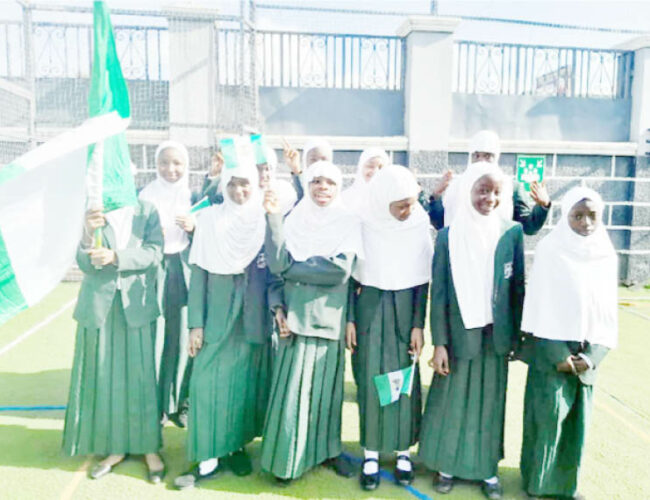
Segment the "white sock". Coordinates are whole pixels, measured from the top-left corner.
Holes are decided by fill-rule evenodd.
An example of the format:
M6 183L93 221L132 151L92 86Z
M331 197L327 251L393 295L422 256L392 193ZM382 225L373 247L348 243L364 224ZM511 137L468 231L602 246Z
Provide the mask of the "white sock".
M206 460L199 462L199 474L203 476L208 474L212 472L217 468L218 464L218 458L213 458Z
M363 471L364 474L375 474L379 471L379 467L378 462L373 461L369 462L364 462ZM375 451L368 450L364 450L364 459L372 459L379 460L379 453Z
M412 466L410 461L402 457L410 458L410 453L408 449L404 451L397 451L397 460L396 467L403 471L412 471Z
M449 479L453 479L453 476L449 474L447 474L441 471L439 471L439 475L444 478Z
M496 476L494 476L490 478L484 480L484 482L490 485L497 484L498 482L498 477Z

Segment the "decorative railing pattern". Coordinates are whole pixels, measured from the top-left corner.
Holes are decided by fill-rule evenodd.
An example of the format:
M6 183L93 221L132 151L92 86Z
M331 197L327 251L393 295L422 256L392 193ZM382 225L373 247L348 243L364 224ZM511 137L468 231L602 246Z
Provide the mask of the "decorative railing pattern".
M454 44L454 59L453 90L460 93L479 94L558 96L581 98L598 98L615 99L628 98L630 94L634 56L631 52L570 47L557 47L485 43L461 41Z

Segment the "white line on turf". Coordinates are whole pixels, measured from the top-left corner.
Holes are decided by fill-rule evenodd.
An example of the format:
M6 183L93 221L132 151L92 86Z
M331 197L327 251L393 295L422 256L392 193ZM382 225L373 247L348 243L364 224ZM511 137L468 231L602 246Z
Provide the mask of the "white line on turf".
M629 313L642 318L646 320L650 321L650 316L648 316L644 314L625 308L621 307L622 310Z
M37 324L22 334L14 340L0 349L0 356L6 353L26 339L57 318L75 304L77 299L75 298L62 306L60 309L53 313Z

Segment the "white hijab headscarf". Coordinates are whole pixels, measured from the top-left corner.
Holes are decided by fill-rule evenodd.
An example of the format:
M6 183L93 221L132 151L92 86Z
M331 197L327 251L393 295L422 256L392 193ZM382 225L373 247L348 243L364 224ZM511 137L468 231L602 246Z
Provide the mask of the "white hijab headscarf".
M270 186L274 191L278 197L282 214L287 214L294 206L297 200L297 194L291 183L283 179L278 179L276 173L277 175L278 160L275 151L270 146L265 146L264 150L270 175Z
M191 191L189 187L189 156L186 147L177 141L165 141L159 145L155 153L156 172L157 178L146 186L139 195L140 199L152 203L158 211L164 238L164 254L172 254L180 252L189 245L189 238L186 232L176 224L175 217L183 215L188 215L191 207ZM185 169L183 174L176 182L171 183L162 178L158 169L158 160L163 151L172 148L177 150L182 157Z
M380 148L368 148L362 152L358 162L354 183L348 188L342 192L342 198L347 207L356 213L360 214L367 204L367 198L369 182L366 181L363 175L363 167L370 159L378 158L381 160L382 166L386 166L390 164L390 160L387 153Z
M333 257L343 253L353 253L359 258L363 257L360 219L344 206L341 200L340 193L342 178L340 170L330 162L320 161L313 164L307 172L306 181L308 185L315 177L325 177L335 182L339 191L329 205L325 207L318 206L312 199L308 192L290 213L285 220L285 232L287 248L295 261L304 261L313 256Z
M542 338L566 341L587 341L613 348L617 346L618 332L617 298L618 264L616 253L602 221L603 201L598 193L588 188L576 187L567 192L562 201L561 217L558 223L549 234L540 241L535 250L535 258L525 296L521 330ZM568 216L574 205L585 199L596 203L599 225L590 236L580 236L569 227Z
M325 155L327 159L326 161L333 162L333 150L329 142L322 138L313 138L308 141L303 148L302 157L302 172L300 175L300 179L304 190L306 190L308 185L307 176L307 171L310 167L307 162L308 153L314 149L320 149Z
M368 203L361 211L364 258L357 261L354 277L363 285L375 287L384 290L403 290L427 283L431 280L431 264L433 249L428 216L417 200L420 188L412 172L403 166L395 165L385 165L368 183ZM416 198L412 213L407 220L401 221L395 218L390 212L390 204L407 198Z
M444 216L444 222L445 226L449 225L457 213L460 196L460 187L462 183L462 177L473 168L472 155L476 152L484 152L491 153L494 157L492 163L497 165L500 157L500 143L497 134L489 130L483 130L475 134L470 141L468 160L466 170L461 174L453 178L443 196ZM508 176L504 176L504 180L501 191L503 195L497 210L501 213L502 217L511 220L513 215L513 204L512 200L513 186L512 179Z
M478 162L462 176L460 185L458 213L449 226L449 255L453 282L465 329L480 328L493 322L492 305L494 274L494 254L503 229L503 219L496 208L487 217L479 213L472 204L471 192L475 182L485 175L490 175L503 182L504 174L494 163Z
M241 274L257 255L263 246L266 226L257 170L253 164L245 164L237 167L224 169L222 180L224 199L223 204L216 204L198 212L197 224L188 262L195 264L211 273L223 275ZM252 190L250 198L240 206L229 197L227 186L233 177L243 178L249 181Z

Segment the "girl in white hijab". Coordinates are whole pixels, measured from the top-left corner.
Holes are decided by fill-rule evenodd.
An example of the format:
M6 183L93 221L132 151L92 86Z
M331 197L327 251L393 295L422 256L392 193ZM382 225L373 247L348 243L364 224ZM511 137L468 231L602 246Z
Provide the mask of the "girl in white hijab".
M187 439L188 462L199 462L173 482L178 489L192 488L197 482L213 476L222 460L238 475L249 475L253 468L244 447L262 432L270 372L270 344L272 328L269 299L271 279L261 253L266 229L257 169L252 163L224 169L222 176L224 202L199 211L196 229L189 258L192 268L188 305L188 321L190 329L189 354L194 360L189 392L189 413Z
M180 143L173 141L165 141L157 147L155 157L157 178L146 186L140 193L139 198L154 205L159 215L164 237L164 256L159 275L159 298L163 314L158 322L156 344L158 387L163 420L169 419L180 427L184 427L187 420L187 403L189 378L191 374L191 364L185 347L188 341L187 314L187 292L190 274L188 260L190 236L194 228L194 222L189 210L197 197L189 189L189 156L186 148Z
M360 214L367 202L368 187L371 180L377 171L390 164L390 160L386 152L379 148L368 148L362 152L357 165L357 169L354 182L350 187L343 191L342 196L344 203L354 212Z
M270 146L265 146L264 151L266 163L257 165L260 181L259 185L261 190L271 189L277 194L281 208L282 213L287 214L293 208L297 201L297 193L291 183L283 179L277 178L277 174L278 160L275 151Z
M563 197L561 218L553 230L537 245L534 262L527 290L522 321L522 331L532 333L524 413L524 433L521 461L521 469L525 489L529 495L574 498L577 494L577 478L585 442L586 429L591 411L596 369L609 350L616 347L618 338L617 296L618 274L617 256L602 221L603 202L599 194L589 188L575 187Z
M292 174L292 182L299 200L303 198L305 190L307 186L306 179L306 172L311 165L319 161L333 162L333 150L328 141L322 138L313 138L306 143L303 149L302 160L299 152L291 147L285 139L283 145L284 159Z
M262 445L261 467L272 474L282 483L299 477L308 470L319 464L329 464L340 475L351 476L355 471L341 453L341 424L345 362L343 341L348 299L348 282L355 259L363 256L360 222L340 201L341 172L329 162L321 161L310 166L306 173L306 185L308 192L284 221L276 195L271 190L265 194L268 226L265 249L270 270L284 278L284 306L277 308L276 317L280 317L280 336Z
M454 477L481 482L484 494L489 498L501 498L502 492L497 476L498 462L502 457L508 358L518 338L524 291L524 267L523 234L521 226L502 214L498 209L503 197L504 174L494 163L478 162L461 177L457 214L449 226L438 233L433 260L430 321L435 351L430 364L435 371L423 418L419 453L426 467L439 472L435 489L442 494L452 490Z
M427 214L418 202L420 188L412 172L403 166L387 165L375 174L368 184L367 203L361 207L364 256L358 263L354 272L355 279L354 308L349 316L346 334L347 347L351 350L359 408L361 445L364 449L364 462L360 477L361 488L365 490L374 490L379 484L379 453L396 453L397 457L394 475L400 484L407 485L414 480L414 472L408 449L417 442L421 413L420 380L417 359L421 353L433 249ZM412 357L416 358L411 393L386 406L380 406L374 381L376 376L406 368L414 364Z

